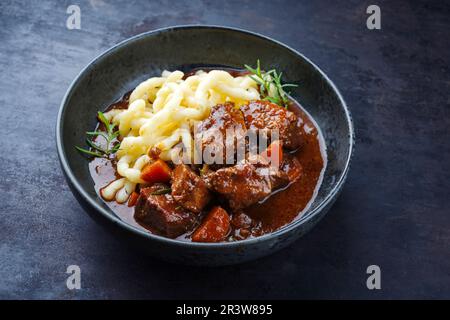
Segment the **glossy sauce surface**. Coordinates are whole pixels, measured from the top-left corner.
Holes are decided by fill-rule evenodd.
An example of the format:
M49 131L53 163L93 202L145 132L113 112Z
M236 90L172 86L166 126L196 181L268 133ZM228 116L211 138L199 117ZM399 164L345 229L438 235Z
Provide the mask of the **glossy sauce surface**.
M322 136L315 122L303 108L297 103L293 101L288 109L293 112L303 121L306 134L304 144L293 155L298 159L302 166L302 173L299 179L285 188L276 191L262 203L258 203L244 210L251 217L260 221L262 234L274 231L298 218L307 210L314 199L322 180L324 170L326 166L326 159L325 144Z
M280 190L274 192L262 202L253 205L243 210L253 221L253 226L250 237L257 236L274 231L300 217L309 207L318 192L326 165L325 143L318 127L312 117L293 99L288 109L294 113L303 120L303 125L306 133L303 147L291 154L298 159L302 166L302 175L297 181ZM95 158L89 164L90 173L94 181L96 192L100 195L100 190L107 185L118 178L115 167L115 161L101 158ZM134 226L157 234L157 232L139 224L134 218L134 207L130 207L126 204L119 204L113 201L104 202L124 221ZM117 102L109 106L107 110L115 108L127 108L129 93ZM237 240L241 238L233 236L239 233L239 229L231 230L229 240ZM184 241L190 241L191 231L177 238ZM234 76L241 75L242 71L227 69ZM195 70L189 73L194 74Z

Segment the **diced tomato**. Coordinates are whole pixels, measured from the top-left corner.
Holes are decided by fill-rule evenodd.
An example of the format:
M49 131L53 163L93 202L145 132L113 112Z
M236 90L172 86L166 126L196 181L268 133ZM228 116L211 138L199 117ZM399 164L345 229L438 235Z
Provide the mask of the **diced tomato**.
M202 223L192 235L192 242L219 242L225 240L230 228L230 218L227 212L222 208L217 206L212 209L204 219Z
M139 197L139 194L136 192L132 192L132 193L129 198L128 203L128 207L133 207L136 203Z
M283 159L283 154L282 145L281 141L277 140L271 143L265 151L261 153L261 156L265 158L273 163L281 164L281 163Z
M154 162L146 165L141 172L141 178L145 181L150 184L157 183L165 183L170 181L171 177L171 169L163 160L159 159Z

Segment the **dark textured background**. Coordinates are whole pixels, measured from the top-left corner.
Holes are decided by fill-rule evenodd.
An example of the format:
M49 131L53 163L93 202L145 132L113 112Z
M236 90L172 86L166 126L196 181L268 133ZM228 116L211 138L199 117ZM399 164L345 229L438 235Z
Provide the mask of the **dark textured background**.
M450 136L449 59L450 6L440 2L421 1L141 1L31 1L15 2L2 0L0 4L0 132L1 140L0 173L0 298L394 298L450 298ZM310 233L290 247L270 257L238 266L210 269L171 265L134 253L95 224L83 211L70 192L61 173L55 148L55 121L60 102L71 81L90 60L111 46L135 34L165 26L198 23L239 27L271 36L297 49L318 64L339 87L352 111L356 127L357 143L353 164L343 193L327 217ZM381 6L383 30L371 31L366 28L366 8L373 2ZM366 287L366 267L372 264L380 265L382 272L382 290L370 292ZM82 271L82 290L69 291L66 287L66 266L78 264ZM73 3L81 7L81 30L66 30L67 6Z

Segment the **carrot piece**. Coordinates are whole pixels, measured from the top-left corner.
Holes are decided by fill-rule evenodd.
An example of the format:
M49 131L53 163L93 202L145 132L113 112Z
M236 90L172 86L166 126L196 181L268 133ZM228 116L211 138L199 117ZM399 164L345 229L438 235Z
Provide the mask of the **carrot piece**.
M133 207L136 203L138 199L139 195L138 193L134 191L130 196L128 202L128 207Z
M281 141L277 140L271 143L265 151L261 153L261 156L265 158L269 161L274 164L274 163L281 164L281 163L283 159L283 153Z
M163 160L159 159L154 162L146 165L141 172L141 179L151 184L156 183L162 183L169 182L171 178L171 169Z
M210 211L201 224L192 235L192 242L219 242L225 240L230 228L230 218L227 212L223 208L216 206Z

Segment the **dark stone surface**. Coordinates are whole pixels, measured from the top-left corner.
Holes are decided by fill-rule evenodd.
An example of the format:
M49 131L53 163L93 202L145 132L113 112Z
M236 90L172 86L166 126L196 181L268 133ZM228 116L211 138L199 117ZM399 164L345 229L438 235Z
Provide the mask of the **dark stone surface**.
M0 1L0 87L2 152L0 156L0 298L360 298L450 298L450 215L448 202L450 186L450 116L449 79L450 45L448 41L450 6L440 2L378 1L382 15L382 30L371 31L366 28L366 9L373 1L186 1L128 1L123 3L98 0L77 1L81 8L81 30L66 30L66 7L73 2L47 1ZM310 233L290 247L270 257L238 266L208 269L170 265L132 252L98 226L85 214L68 189L60 170L55 148L54 129L59 104L71 81L90 60L112 45L134 34L169 25L194 23L214 24L240 27L271 36L299 50L319 65L339 87L352 111L356 127L357 145L350 174L341 196L325 219ZM66 267L71 264L80 265L82 272L82 290L69 291L66 287ZM366 267L372 264L380 265L382 273L382 290L371 291L366 288Z

